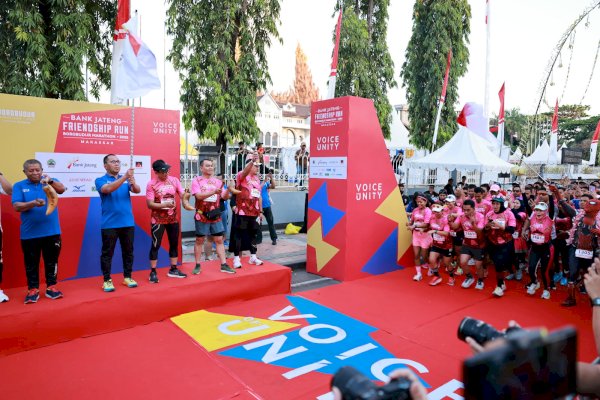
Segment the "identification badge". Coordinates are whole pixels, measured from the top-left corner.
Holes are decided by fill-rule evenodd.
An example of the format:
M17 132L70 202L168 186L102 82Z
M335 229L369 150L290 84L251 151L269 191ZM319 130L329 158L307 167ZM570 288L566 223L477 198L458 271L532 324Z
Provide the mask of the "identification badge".
M474 231L464 231L464 234L465 238L470 239L477 239L477 233Z
M519 238L519 234L516 230L512 235L513 239L517 239Z
M255 198L259 198L260 196L260 191L258 189L254 188L252 188L251 191L251 197Z
M443 242L445 241L445 237L441 235L434 233L433 236L433 240L437 242Z
M212 203L216 202L218 197L217 194L214 194L208 197L209 198L204 199L205 202L209 202Z
M534 243L538 244L542 244L545 242L545 238L544 235L536 234L531 234L531 241Z
M593 257L593 251L590 250L576 249L575 256L578 258L586 259L591 260Z

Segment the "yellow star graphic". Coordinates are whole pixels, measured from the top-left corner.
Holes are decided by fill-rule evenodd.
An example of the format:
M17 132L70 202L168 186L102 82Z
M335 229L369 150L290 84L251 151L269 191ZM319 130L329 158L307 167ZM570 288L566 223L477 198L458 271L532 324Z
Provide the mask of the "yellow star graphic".
M307 244L315 249L317 262L317 271L321 271L325 266L339 251L339 249L324 241L322 231L322 222L320 216L309 229L307 233Z
M398 247L397 260L399 260L402 256L412 245L412 235L406 228L406 223L408 219L404 206L399 188L395 187L394 189L380 205L375 211L377 213L385 217L398 223Z

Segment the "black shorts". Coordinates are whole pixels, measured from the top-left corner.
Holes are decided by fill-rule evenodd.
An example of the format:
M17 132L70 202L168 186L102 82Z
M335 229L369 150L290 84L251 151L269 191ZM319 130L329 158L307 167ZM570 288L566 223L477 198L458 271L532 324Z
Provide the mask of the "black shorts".
M434 252L439 254L443 256L441 257L452 257L453 253L453 249L443 249L436 246L432 246L430 249L430 252Z
M456 236L453 236L453 246L459 247L462 246L463 243L464 233L463 231L457 231L459 232L455 232Z
M469 246L463 245L461 249L461 255L468 255L470 256L477 261L483 261L485 254L484 249L480 249L471 247Z

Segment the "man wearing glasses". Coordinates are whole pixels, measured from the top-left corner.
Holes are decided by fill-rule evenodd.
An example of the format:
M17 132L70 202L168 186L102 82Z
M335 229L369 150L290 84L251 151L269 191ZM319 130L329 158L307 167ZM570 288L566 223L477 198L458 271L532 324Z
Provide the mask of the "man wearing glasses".
M102 288L105 292L111 292L115 290L111 277L111 264L117 240L120 242L122 254L124 280L122 284L130 288L138 287L136 281L132 279L134 230L134 221L130 196L130 192L140 193L140 187L135 181L133 168L128 169L125 174L120 175L121 163L117 156L113 154L108 154L103 158L104 167L107 173L95 180L96 189L100 195L102 208L101 233L102 239L101 267L104 280Z

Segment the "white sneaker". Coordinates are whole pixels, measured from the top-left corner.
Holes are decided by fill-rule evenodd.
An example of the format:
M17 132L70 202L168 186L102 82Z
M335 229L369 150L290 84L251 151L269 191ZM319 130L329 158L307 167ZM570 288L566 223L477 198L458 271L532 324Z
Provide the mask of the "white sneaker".
M482 281L478 281L475 286L475 289L482 290L484 289L484 282Z
M548 290L544 290L541 296L542 299L546 299L546 300L550 299L550 292Z
M502 297L504 294L504 290L500 287L496 287L493 292L492 294L497 297Z
M3 292L4 291L0 289L0 303L9 301L9 297Z
M465 279L461 285L462 288L469 288L474 282L474 278L472 277L468 278L465 278Z
M430 268L428 268L427 273L428 276L430 277L434 275L434 273L432 269Z
M249 262L251 264L256 265L258 266L263 264L263 261L259 259L255 256L251 256Z
M233 268L237 269L242 267L242 264L239 256L235 256L233 262Z
M418 273L413 276L413 281L421 281L422 279L422 274Z
M539 289L540 285L539 282L535 282L537 283L531 283L527 288L527 294L532 295L534 295L537 289Z

